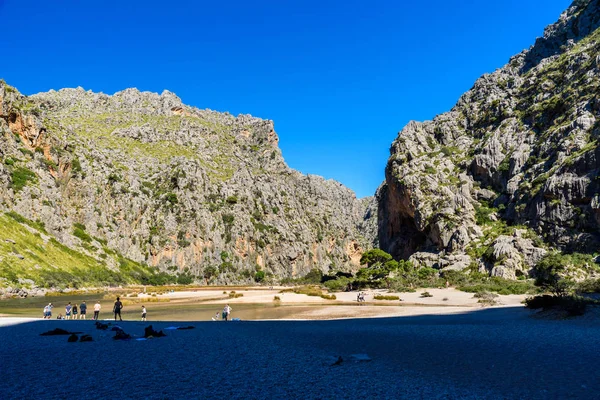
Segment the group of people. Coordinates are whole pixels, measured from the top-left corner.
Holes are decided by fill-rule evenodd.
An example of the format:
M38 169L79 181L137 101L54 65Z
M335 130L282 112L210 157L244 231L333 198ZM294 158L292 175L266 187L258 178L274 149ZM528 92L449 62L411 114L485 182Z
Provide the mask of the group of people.
M87 309L86 301L82 301L80 305L68 303L65 308L65 317L61 314L57 315L57 319L86 319ZM227 303L220 314L218 311L212 319L217 321L221 316L221 320L228 321L230 317L232 309ZM113 307L114 319L122 321L121 312L124 306L119 297L117 297ZM53 306L52 303L50 303L43 308L43 315L44 319L51 319ZM101 307L100 303L98 300L94 306L94 313L93 320L98 320ZM142 305L141 316L141 321L147 321L147 310L144 304Z
M228 321L231 313L232 309L229 305L230 304L226 304L220 314L217 310L217 312L213 318L212 316L212 320L215 321L219 320L220 315L223 321Z
M64 317L62 313L57 316L57 319L75 319L86 319L87 313L87 305L85 301L82 301L80 305L68 303L65 308L65 313ZM52 315L53 304L50 303L44 307L43 312L43 319L51 319ZM94 306L94 313L93 320L98 320L101 307L99 300Z
M358 292L357 295L357 302L365 302L365 293L363 292Z
M77 304L71 305L70 301L65 308L65 319L71 319L71 315L73 320L78 319L78 308ZM79 309L80 312L79 319L86 319L87 310L87 306L85 301L84 301L80 304Z

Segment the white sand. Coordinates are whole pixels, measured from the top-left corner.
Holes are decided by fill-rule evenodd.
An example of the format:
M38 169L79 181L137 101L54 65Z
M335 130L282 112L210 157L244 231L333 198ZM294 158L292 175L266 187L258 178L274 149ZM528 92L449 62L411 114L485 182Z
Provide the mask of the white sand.
M289 292L281 293L282 288L275 288L271 290L239 289L234 291L244 296L236 298L229 298L229 290L211 290L183 291L168 293L156 297L167 297L171 299L198 299L211 304L240 303L272 303L275 296L279 297L282 304L301 304L356 303L357 292L335 292L336 300L327 300L320 297ZM457 306L481 306L476 298L470 293L459 291L453 288L446 289L418 289L413 293L398 293L385 290L364 290L366 303L389 305L394 304ZM498 296L498 304L503 305L519 305L528 296L522 295ZM385 295L398 296L402 301L375 300L374 295ZM421 293L428 291L433 297L421 297Z
M477 310L483 307L471 293L462 292L453 288L443 289L421 289L413 293L396 293L383 290L365 290L365 302L359 304L356 300L357 292L343 292L335 293L337 300L328 300L320 297L288 292L281 293L282 288L269 289L235 289L236 293L242 293L243 297L229 298L229 291L208 289L168 293L157 297L168 297L171 301L167 304L192 304L196 301L200 301L205 304L213 304L221 306L227 303L235 309L235 304L280 304L284 306L313 306L308 308L289 309L286 319L329 319L362 318L442 314L447 314ZM504 307L508 306L521 307L526 295L498 296L496 307ZM375 300L374 295L396 295L403 301L393 300ZM428 292L433 296L423 298L420 293ZM274 302L274 296L281 298L278 302ZM169 307L163 303L160 307Z

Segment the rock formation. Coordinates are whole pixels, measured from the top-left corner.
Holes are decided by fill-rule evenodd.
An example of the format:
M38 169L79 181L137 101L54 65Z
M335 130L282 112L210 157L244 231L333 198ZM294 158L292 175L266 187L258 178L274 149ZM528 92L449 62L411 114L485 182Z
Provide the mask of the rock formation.
M469 266L511 279L528 272L544 253L537 234L549 245L568 252L573 251L592 253L600 249L600 136L598 91L600 82L600 0L583 0L574 2L531 48L512 58L506 66L477 80L473 88L463 95L451 111L426 122L411 122L401 131L391 147L384 183L378 192L378 231L381 248L400 258L411 259L418 264L448 268L464 269Z
M375 242L375 203L370 199L356 199L354 193L337 182L312 175L304 175L289 168L283 160L273 122L246 115L234 116L184 105L178 97L168 91L158 94L128 89L110 96L77 88L25 96L3 82L0 86L0 158L0 210L15 213L43 227L44 240L57 239L59 243L84 254L118 274L126 260L172 273L185 274L198 282L248 282L254 280L256 271L262 270L266 277L281 278L302 276L312 269L357 270L361 253ZM9 261L0 259L0 269L19 268L12 255ZM36 279L37 275L24 272L18 278Z

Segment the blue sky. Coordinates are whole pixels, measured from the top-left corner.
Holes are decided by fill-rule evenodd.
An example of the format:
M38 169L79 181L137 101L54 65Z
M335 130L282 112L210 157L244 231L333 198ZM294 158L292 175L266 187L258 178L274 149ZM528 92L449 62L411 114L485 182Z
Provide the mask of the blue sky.
M391 143L409 120L425 120L450 109L462 93L469 89L477 78L504 65L511 56L530 46L547 25L557 20L561 12L571 4L569 0L440 1L326 1L264 1L162 1L0 0L2 62L0 76L26 94L74 86L110 94L128 87L158 92L167 89L178 94L186 104L236 114L243 113L274 120L284 158L293 169L335 179L356 191L359 197L372 195L382 181Z

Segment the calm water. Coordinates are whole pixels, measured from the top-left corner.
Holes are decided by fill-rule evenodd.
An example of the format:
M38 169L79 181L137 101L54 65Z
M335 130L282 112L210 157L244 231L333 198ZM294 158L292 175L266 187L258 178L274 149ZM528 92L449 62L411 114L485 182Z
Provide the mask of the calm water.
M54 319L60 314L65 315L65 307L68 302L79 304L85 300L88 306L87 319L93 318L93 308L96 301L100 300L101 306L100 319L107 319L113 317L112 310L114 300L103 300L104 293L99 294L68 296L51 296L20 299L12 299L0 300L0 314L10 314L15 316L42 317L44 306L51 302L54 306L52 313ZM146 302L137 304L125 305L122 314L123 318L129 320L136 320L141 318L141 305L145 304L148 312L147 319L150 321L155 320L186 321L203 321L210 320L218 312L222 311L223 305L205 304L194 299L190 299L185 301L177 300L161 303ZM232 304L232 317L244 320L279 319L287 318L293 314L313 308L309 306L276 306L272 304Z

